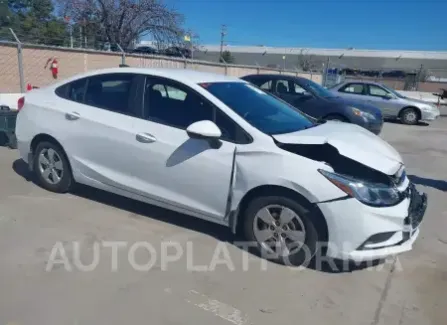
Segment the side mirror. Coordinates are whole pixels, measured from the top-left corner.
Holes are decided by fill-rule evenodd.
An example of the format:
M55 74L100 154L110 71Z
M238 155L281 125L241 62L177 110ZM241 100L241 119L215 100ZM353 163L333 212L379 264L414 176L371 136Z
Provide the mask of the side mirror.
M219 139L222 135L221 131L217 125L213 122L208 120L202 120L204 121L199 121L192 124L186 129L187 134L192 138L201 139Z
M383 97L388 100L395 98L394 97L392 94L388 93Z

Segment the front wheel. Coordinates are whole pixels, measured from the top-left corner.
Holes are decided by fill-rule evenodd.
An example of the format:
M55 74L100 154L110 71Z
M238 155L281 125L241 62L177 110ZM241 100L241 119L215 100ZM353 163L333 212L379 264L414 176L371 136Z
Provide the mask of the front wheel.
M415 108L406 108L401 112L400 117L403 124L412 125L414 125L418 123L419 119L419 115Z
M70 166L67 158L62 148L54 143L48 142L42 142L37 145L34 154L33 169L36 175L39 185L50 191L58 193L64 193L70 190L71 186L73 183L73 179Z
M245 235L248 240L256 243L258 253L264 258L277 261L283 264L297 266L302 265L311 261L317 250L317 244L318 238L316 229L308 217L309 211L294 200L285 197L277 196L271 196L267 197L259 197L250 202L246 210L245 217Z

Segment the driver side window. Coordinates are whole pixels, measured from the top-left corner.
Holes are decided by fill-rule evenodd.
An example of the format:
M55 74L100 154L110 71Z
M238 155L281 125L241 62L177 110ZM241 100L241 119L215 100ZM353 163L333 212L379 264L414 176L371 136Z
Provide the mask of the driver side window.
M304 95L306 92L307 94L306 90L296 83L292 83L294 84L294 93L300 95Z
M382 88L378 86L374 85L369 85L369 92L371 96L382 97L386 97L389 93L389 92Z
M276 83L276 92L280 94L286 94L290 93L289 84L290 83L286 80L277 80Z
M198 121L209 120L214 122L220 129L222 133L222 140L238 143L246 143L250 142L249 138L243 129L238 126L235 122L219 109L199 94L186 86L170 80L161 78L154 78L148 77L146 83L144 94L144 116L147 120L173 127L186 130L189 125Z

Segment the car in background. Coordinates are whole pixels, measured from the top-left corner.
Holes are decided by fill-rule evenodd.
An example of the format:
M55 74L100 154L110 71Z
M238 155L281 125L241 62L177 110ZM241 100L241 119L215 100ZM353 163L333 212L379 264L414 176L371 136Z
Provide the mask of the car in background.
M271 93L292 105L306 114L314 118L322 120L335 120L357 124L376 134L380 134L383 124L383 120L382 115L379 109L371 105L346 100L342 100L320 85L308 79L299 77L277 74L258 74L241 77L242 79L248 81L263 90Z
M384 118L393 119L399 118L402 123L410 125L416 124L420 121L432 121L440 116L440 111L435 105L419 100L406 97L395 90L383 84L369 81L357 81L354 80L341 83L329 89L336 95L347 99L359 101L371 104L381 109Z
M419 233L419 227L427 205L426 195L419 193L408 179L402 159L398 152L381 138L356 125L331 121L316 123L284 101L238 78L183 69L115 68L89 72L30 92L20 99L16 131L20 155L43 188L60 193L69 191L76 182L230 227L233 232L239 230L244 233L250 246L254 244L261 256L288 264L306 263L321 248L319 244L328 242L326 254L330 257L351 260L377 259L410 250Z
M170 47L164 50L162 54L167 56L183 58L188 58L188 59L192 58L192 51L189 49L181 47L175 46L174 47Z
M131 53L138 54L145 54L154 55L159 54L159 52L156 48L149 46L140 46L131 51Z

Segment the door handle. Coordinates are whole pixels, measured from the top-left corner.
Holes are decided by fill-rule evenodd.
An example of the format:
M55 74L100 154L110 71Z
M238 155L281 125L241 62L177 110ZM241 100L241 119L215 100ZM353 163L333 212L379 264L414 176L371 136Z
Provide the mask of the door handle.
M136 140L143 143L151 143L156 142L157 139L152 135L147 133L140 133L136 135Z
M80 118L80 114L76 112L71 112L73 113L66 113L65 116L66 119L71 121L76 120L78 120Z

